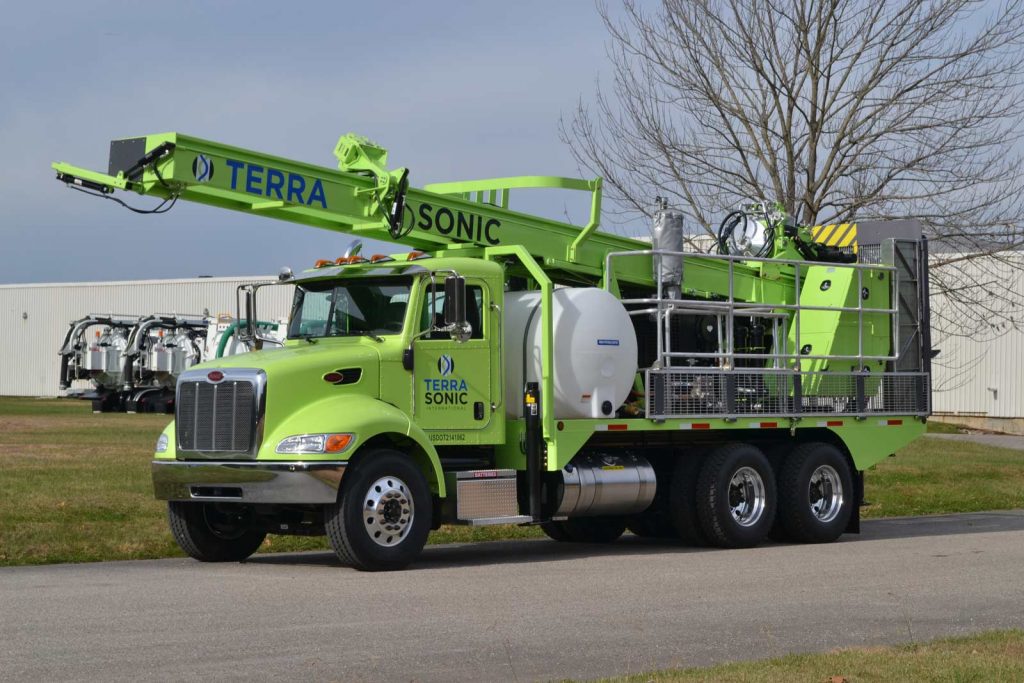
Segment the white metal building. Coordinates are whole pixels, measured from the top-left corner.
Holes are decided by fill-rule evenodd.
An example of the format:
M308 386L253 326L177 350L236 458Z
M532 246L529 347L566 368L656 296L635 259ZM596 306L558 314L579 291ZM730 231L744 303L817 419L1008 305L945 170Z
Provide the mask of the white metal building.
M275 277L222 277L166 280L0 285L0 349L0 396L59 396L59 351L70 322L90 314L141 316L159 313L197 316L207 312L214 316L224 313L235 315L236 287L245 283L277 281ZM293 285L261 288L257 300L260 320L287 317L293 293Z
M0 285L0 349L0 396L59 396L59 349L70 322L91 313L139 316L157 313L189 315L235 313L236 287L243 283L276 281L272 276L135 281ZM933 346L942 350L934 365L934 412L942 419L984 428L1024 433L1024 326L1019 318L1016 324L988 331L981 341L933 334ZM258 314L263 319L287 317L293 292L291 285L261 289ZM1018 269L998 275L1002 284L1024 292L1024 277ZM944 303L936 297L932 308L939 312Z
M972 427L1024 434L1024 311L1006 311L1004 319L985 322L968 337L933 334L932 345L941 352L933 362L933 411L940 420L959 423ZM968 264L965 279L978 282L986 282L993 288L1005 288L1019 295L1024 292L1024 254L1004 254L1004 258L1017 263ZM933 297L933 326L939 326L945 304L941 297Z

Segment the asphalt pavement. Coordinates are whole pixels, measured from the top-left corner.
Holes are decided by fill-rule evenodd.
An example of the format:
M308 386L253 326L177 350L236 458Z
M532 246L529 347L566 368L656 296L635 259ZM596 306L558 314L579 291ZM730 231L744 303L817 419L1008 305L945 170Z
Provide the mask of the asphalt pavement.
M860 646L905 642L1024 625L1024 511L866 521L863 533L823 546L769 545L749 550L695 550L628 537L610 546L562 544L541 540L428 547L413 569L391 574L365 574L339 566L328 552L261 556L241 564L204 564L184 559L28 567L0 569L0 680L230 680L517 681L581 678Z

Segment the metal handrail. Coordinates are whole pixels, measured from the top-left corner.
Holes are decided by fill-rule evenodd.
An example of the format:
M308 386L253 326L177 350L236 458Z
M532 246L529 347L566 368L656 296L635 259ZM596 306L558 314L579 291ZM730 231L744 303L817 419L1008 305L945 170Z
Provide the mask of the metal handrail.
M717 418L733 421L744 418L777 417L796 419L811 417L836 416L864 419L872 415L926 415L930 413L929 372L855 372L803 371L794 373L783 369L745 368L726 374L713 367L654 369L645 370L645 417L657 420L700 417ZM744 377L763 384L753 387L740 385ZM843 382L848 384L830 384L825 390L815 384L822 381ZM677 383L687 378L694 380L689 388ZM774 378L777 384L766 384ZM711 382L704 385L702 377Z
M714 358L719 360L722 370L734 369L736 359L758 359L795 362L794 372L799 372L801 360L853 360L859 363L870 360L893 361L899 358L898 308L866 308L860 295L864 285L863 270L889 271L890 301L894 301L898 288L896 267L882 264L840 264L799 260L716 254L698 254L682 251L648 249L633 251L610 252L605 256L604 289L610 289L613 275L612 260L624 256L687 256L726 261L728 265L728 298L724 301L704 301L696 299L664 299L661 273L662 259L652 259L658 268L655 298L622 299L624 305L654 304L655 308L645 308L643 312L657 314L656 356L655 367L666 367L672 358ZM857 314L857 354L800 354L801 315L802 311L820 311ZM735 262L761 262L793 266L795 304L735 301ZM847 268L857 271L857 306L820 306L800 304L801 268L821 265L837 268ZM774 351L761 354L735 353L734 319L739 314L773 319L773 338L785 348L786 338L779 335L778 323L780 318L792 319L795 347L792 353ZM719 346L718 352L679 352L671 350L671 315L703 315L715 312L718 326ZM889 316L890 330L893 353L885 355L864 355L864 313ZM723 317L725 321L725 335L721 330ZM792 316L776 312L792 311ZM630 311L631 316L639 311Z

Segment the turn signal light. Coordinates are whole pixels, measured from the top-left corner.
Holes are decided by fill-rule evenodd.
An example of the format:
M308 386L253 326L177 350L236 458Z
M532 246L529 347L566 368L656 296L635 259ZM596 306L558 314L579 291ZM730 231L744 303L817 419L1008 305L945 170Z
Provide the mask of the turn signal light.
M345 450L348 446L352 439L352 434L330 434L327 438L324 450L327 453L336 453Z

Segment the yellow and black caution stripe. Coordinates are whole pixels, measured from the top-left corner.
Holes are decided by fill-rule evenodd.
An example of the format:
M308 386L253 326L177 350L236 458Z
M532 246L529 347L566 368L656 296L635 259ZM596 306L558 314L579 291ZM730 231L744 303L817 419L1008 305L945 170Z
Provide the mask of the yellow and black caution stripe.
M857 223L842 223L840 224L834 224L813 226L810 230L814 241L828 246L841 248L852 247L855 254L857 250Z

